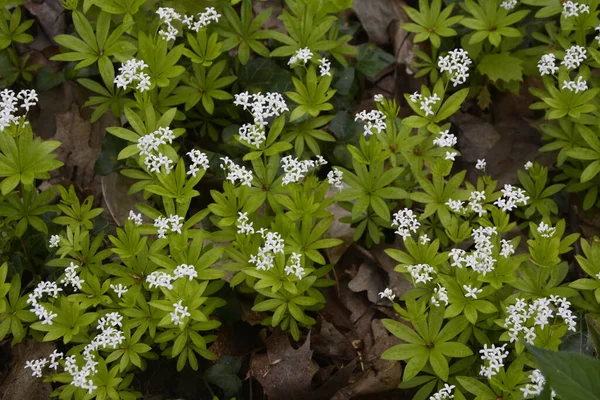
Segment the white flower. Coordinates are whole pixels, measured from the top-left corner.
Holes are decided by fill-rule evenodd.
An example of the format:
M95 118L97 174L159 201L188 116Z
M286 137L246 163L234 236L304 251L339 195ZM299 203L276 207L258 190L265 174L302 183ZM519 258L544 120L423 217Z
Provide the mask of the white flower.
M195 32L197 32L202 28L206 27L212 22L218 23L221 15L216 12L215 8L211 7L207 7L203 13L198 13L195 17L186 15L182 22L189 29ZM195 19L198 18L198 20Z
M384 96L381 94L375 94L373 100L377 103L382 103L384 100Z
M482 355L481 354L481 358L484 362L480 370L480 375L484 376L490 379L494 376L500 372L500 370L504 365L504 359L508 357L509 352L505 350L507 343L497 348L493 343L490 349L487 345L488 344L484 344L484 348L479 351Z
M288 62L288 65L292 65L297 63L301 60L303 64L305 64L312 58L313 54L310 49L306 47L298 50L296 52L290 59Z
M572 17L573 16L577 17L581 14L590 12L589 6L575 2L569 0L564 2L563 3L562 15L566 18Z
M302 279L303 273L304 275L304 270L301 265L301 259L302 255L297 253L293 252L289 259L290 264L286 265L283 271L288 275L292 274L297 276L298 279Z
M585 47L574 45L567 49L566 48L566 53L561 65L565 65L569 69L575 69L579 67L583 61L585 61L587 57L587 52Z
M600 45L600 35L598 36L597 36L593 39L597 40L599 45ZM600 26L599 26L595 28L595 31L600 31Z
M26 90L21 90L17 95L18 99L22 100L23 104L21 104L20 108L25 108L27 112L29 111L30 107L35 106L39 100L36 91L32 89L24 89Z
M60 282L64 284L72 286L75 289L81 290L83 281L77 274L76 269L80 267L71 262L69 266L65 270L65 276Z
M59 292L63 290L55 282L41 281L28 297L27 304L31 304L32 308L29 310L37 316L38 320L42 320L42 324L52 325L53 320L58 315L47 310L43 305L39 304L39 300L46 294L53 298L57 297Z
M448 132L450 131L448 130L439 133L439 137L433 140L434 144L440 147L452 147L456 145L457 143L457 139L455 135Z
M55 369L56 371L59 365L59 364L57 360L62 359L63 359L63 354L62 352L58 352L56 349L49 355L50 359L50 363L49 368Z
M149 288L151 289L154 287L163 287L172 291L173 287L171 283L174 279L172 275L159 271L154 271L146 277L146 282L149 283Z
M198 164L203 170L208 170L209 166L209 162L208 158L206 154L196 149L193 149L186 154L192 159L192 164L189 169L189 171L185 174L195 177L197 172L199 172Z
M474 288L470 285L463 285L463 289L467 292L464 295L465 298L472 297L473 299L477 299L477 294L483 293L482 292L483 290L482 289Z
M401 236L405 239L411 235L411 232L417 232L420 226L420 224L416 216L411 209L407 208L400 210L393 215L394 218L391 225L398 227L395 233Z
M284 241L280 234L276 232L270 232L263 228L259 230L259 232L265 241L264 245L259 248L257 254L251 256L248 262L256 265L257 270L270 270L274 265L275 259L275 255L279 253L284 253Z
M582 92L588 89L587 83L585 80L584 81L582 76L579 76L576 81L568 81L564 80L563 83L562 89L566 89L572 92L573 92L577 93Z
M416 283L423 282L421 283L426 283L434 279L431 275L437 272L430 265L426 264L418 264L416 265L411 265L407 266L407 269L413 279Z
M530 161L528 161L524 166L525 170L529 170L530 169L533 167L533 163Z
M249 217L248 219L247 213L238 212L237 229L237 233L246 235L253 234L255 232L253 227L253 223L252 222L248 223Z
M484 159L478 159L475 167L478 171L479 170L485 171L486 167L486 160Z
M546 383L546 380L540 370L536 369L537 370L533 370L529 376L531 382L524 387L519 389L523 392L524 398L528 398L531 396L538 396L542 393ZM550 394L552 399L556 398L556 394L553 389Z
M543 76L547 74L553 74L557 72L559 68L555 63L555 55L550 53L551 54L546 54L542 56L538 63L538 69L541 75Z
M463 201L450 199L444 204L452 211L456 213L462 214L462 213L466 212L466 208L463 205Z
M124 287L123 285L119 283L118 285L111 284L110 287L117 295L119 299L120 298L125 294L128 292L128 288Z
M49 240L49 247L51 248L55 248L59 246L60 245L60 241L61 239L59 235L52 235Z
M549 225L541 221L537 228L538 233L540 233L543 238L550 238L555 234L556 230L556 228Z
M187 28L196 32L207 26L212 22L218 22L221 15L217 13L213 7L206 8L204 12L200 13L195 16L191 15L186 15L183 17L172 8L161 7L157 11L162 23L166 24L168 28L159 30L159 35L163 37L165 40L170 41L175 40L179 32L173 25L173 21L182 21L183 25L187 26Z
M360 121L364 123L364 135L369 136L375 133L375 132L380 133L386 129L386 116L381 111L377 110L373 110L368 113L364 110L355 115L355 121Z
M501 247L500 255L505 258L507 258L511 255L515 253L515 250L513 245L508 241L502 238L501 243L502 249Z
M423 245L424 245L431 241L427 234L424 234L419 237L419 242Z
M184 218L180 216L176 215L170 215L168 218L160 216L154 221L154 227L158 227L158 238L166 238L165 234L169 231L176 233L181 234L181 230L183 226L182 222Z
M493 245L491 240L491 236L497 233L495 227L480 227L472 231L472 237L475 244L475 250L468 254L465 250L459 249L451 249L449 256L452 260L451 265L458 268L467 267L473 269L472 270L485 276L488 273L494 270L496 260L492 257L493 249Z
M266 141L266 134L265 127L267 124L266 120L272 117L276 117L289 110L286 103L281 94L274 92L269 92L264 95L261 92L251 95L247 92L243 92L235 95L234 105L242 106L244 110L249 110L254 120L254 124L244 124L239 130L240 140L258 148Z
M136 214L133 210L130 210L128 218L128 220L132 220L134 224L134 225L138 226L142 225L143 221L142 220L142 214L140 213Z
M238 132L241 140L249 144L258 148L266 141L266 134L265 129L263 125L257 125L248 123L241 126Z
M234 163L227 157L221 157L220 159L224 162L219 166L227 172L227 180L235 184L239 180L241 184L246 186L251 187L253 179L252 171L248 170L243 166L239 166Z
M515 187L509 184L505 184L504 188L501 191L503 196L493 203L498 207L504 211L511 211L521 204L522 206L526 205L530 198L523 189Z
M507 10L510 10L515 8L517 4L517 0L505 0L499 5L502 7Z
M470 193L468 208L479 215L480 217L488 212L484 209L482 203L486 200L485 191L474 191Z
M452 399L455 397L452 393L456 386L445 383L444 382L444 386L441 390L429 397L429 400L441 400Z
M440 99L436 92L432 96L428 97L422 97L420 94L418 98L420 105L420 109L425 112L425 116L429 116L435 114L432 107L440 101ZM412 99L414 95L410 97Z
M328 183L340 191L343 189L343 172L337 168L333 168L327 175Z
M440 68L440 72L448 72L454 87L461 84L465 83L469 75L469 66L472 62L468 55L467 51L461 48L458 48L450 51L445 57L438 57L438 67Z
M396 297L392 290L393 289L387 288L382 292L379 292L379 295L381 299L386 298L391 301L393 301Z
M180 325L181 325L185 322L181 321L186 317L188 317L192 315L188 312L188 308L187 306L183 307L182 304L182 300L179 300L179 302L173 304L174 308L175 307L174 311L170 313L171 320L175 326Z
M448 152L447 150L445 158L447 160L455 161L455 157L459 154L456 152Z
M187 277L189 281L191 281L198 276L197 272L194 266L195 265L182 264L178 266L177 266L175 270L174 271L174 278L177 279L183 278Z
M126 89L132 82L137 82L136 90L143 92L150 89L150 77L143 70L149 67L143 60L130 59L119 68L119 74L114 78L114 82L118 88Z
M434 290L434 294L431 298L431 302L436 306L440 306L440 301L444 302L446 307L449 303L448 295L447 293L447 289L441 285L439 283L438 285Z
M29 111L30 107L36 104L38 100L37 94L35 90L23 90L16 94L13 90L5 89L0 92L0 133L7 127L19 121L21 118L15 115L17 113L19 100L23 100L23 104L20 107Z
M304 177L306 173L322 164L323 166L323 160L326 164L326 162L322 156L318 156L317 163L313 160L299 160L298 158L294 158L290 155L281 158L282 166L285 174L283 178L282 184L285 185L292 183L301 181Z
M31 369L31 373L32 377L36 377L41 378L42 376L42 371L48 362L49 361L45 358L41 358L41 359L32 360L30 361L26 361L25 367L23 368L27 369L27 368Z
M408 97L410 97L410 101L414 103L422 99L422 95L418 92L414 92L413 94Z
M319 61L320 65L319 66L320 75L321 77L326 76L331 76L331 71L330 73L331 67L331 62L326 58L321 58Z

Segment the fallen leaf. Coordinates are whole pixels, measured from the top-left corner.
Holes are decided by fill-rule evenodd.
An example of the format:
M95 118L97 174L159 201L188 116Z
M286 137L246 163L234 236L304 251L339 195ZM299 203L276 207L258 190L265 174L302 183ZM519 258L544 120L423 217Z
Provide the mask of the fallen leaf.
M48 0L42 1L26 0L24 6L37 20L47 37L55 43L53 38L58 35L65 33L66 25L66 14L63 8L60 0Z
M380 45L386 45L391 43L391 39L395 33L395 27L398 24L399 18L397 11L400 7L397 6L404 3L399 0L355 0L353 6L356 14L368 36L370 41ZM390 36L390 27L394 28Z
M313 334L313 348L316 353L329 357L347 361L354 359L356 356L356 352L353 347L350 340L337 328L331 323L324 319L321 319L321 326L318 334Z
M373 303L378 303L378 293L384 289L384 283L382 277L382 275L375 265L369 262L365 262L360 266L357 274L348 284L349 289L355 292L359 292L366 291L368 299Z

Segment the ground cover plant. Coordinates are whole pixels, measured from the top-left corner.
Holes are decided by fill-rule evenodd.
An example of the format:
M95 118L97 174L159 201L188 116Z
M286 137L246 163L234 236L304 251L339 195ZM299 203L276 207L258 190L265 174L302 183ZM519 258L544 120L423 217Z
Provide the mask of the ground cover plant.
M594 399L599 393L600 246L598 217L600 176L598 78L600 36L599 1L517 0L414 1L399 5L383 1L267 0L160 1L142 0L69 0L40 2L0 0L0 341L7 366L0 370L0 392L7 398L107 399L170 398L227 399L237 398L300 399L400 398L423 399Z

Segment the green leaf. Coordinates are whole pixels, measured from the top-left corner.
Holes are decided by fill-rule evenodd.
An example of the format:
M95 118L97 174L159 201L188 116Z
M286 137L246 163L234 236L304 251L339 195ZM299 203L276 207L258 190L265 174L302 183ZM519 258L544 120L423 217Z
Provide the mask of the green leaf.
M522 81L523 77L522 73L523 70L522 66L523 62L521 59L511 56L510 53L502 53L498 54L486 54L479 62L477 67L480 72L494 82L501 80L507 82L513 80Z
M403 340L409 343L416 344L425 344L425 341L413 330L404 324L400 322L390 319L382 319L381 321L388 331L398 338Z

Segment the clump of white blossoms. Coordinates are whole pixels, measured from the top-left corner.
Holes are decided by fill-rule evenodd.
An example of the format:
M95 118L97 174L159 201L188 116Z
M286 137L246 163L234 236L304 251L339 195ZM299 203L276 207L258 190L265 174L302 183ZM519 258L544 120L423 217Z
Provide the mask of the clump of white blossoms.
M436 92L431 96L427 97L421 96L423 95L415 91L410 97L411 102L415 103L418 101L420 104L420 109L425 112L425 116L435 115L434 114L432 107L436 104L441 100Z
M556 59L555 55L550 53L551 54L546 54L542 56L537 65L539 71L542 76L546 75L550 75L556 73L559 68L556 64Z
M209 166L209 162L208 158L206 154L196 149L193 149L186 154L191 158L192 162L186 174L195 177L197 172L199 172L200 168L205 169L203 170L208 170Z
M566 48L566 53L561 65L565 65L569 69L575 69L579 67L583 61L585 61L587 57L587 50L582 46L574 45L567 49Z
M304 269L301 265L301 259L302 255L297 253L293 252L288 261L290 263L285 266L284 271L287 275L294 274L298 279L302 279L304 273Z
M133 221L134 225L138 226L142 225L143 222L141 213L137 213L137 214L132 210L130 210L129 215L127 219Z
M440 56L438 59L438 67L440 68L440 72L448 72L454 87L461 84L464 84L469 76L469 67L472 63L472 61L469 57L467 51L461 48L452 50L444 57Z
M485 171L486 167L486 160L484 159L478 159L475 168L478 170Z
M434 279L431 275L437 273L429 264L418 264L416 265L410 265L406 267L408 271L415 282L416 283L423 282L421 283L426 283Z
M525 387L519 389L523 392L523 397L527 398L531 396L539 396L543 391L546 381L545 377L543 375L540 370L536 369L537 370L533 370L529 376L531 383L525 385ZM553 400L556 396L555 390L551 390L551 397Z
M282 158L281 161L285 175L283 176L282 184L286 185L290 183L298 182L304 178L305 174L309 172L310 170L326 164L328 163L322 156L318 155L316 160L300 160L297 158L293 158L289 155Z
M223 162L220 166L227 174L226 180L230 181L234 184L239 180L241 184L250 187L254 178L253 179L252 171L247 169L243 166L239 166L232 161L229 157L225 156L220 158Z
M177 266L173 274L175 279L188 278L189 281L191 281L196 278L197 278L198 275L194 265L182 264L178 266Z
M175 138L174 133L169 127L160 127L155 131L140 137L138 140L137 147L140 151L140 155L145 156L144 163L147 169L151 172L160 173L163 166L165 173L169 174L173 168L173 161L159 151L159 146L169 144L171 144Z
M504 211L511 211L516 208L520 205L526 205L530 198L523 189L513 186L509 184L505 184L504 188L501 191L503 196L493 203L499 208Z
M284 240L278 232L270 232L264 228L259 230L259 232L265 242L262 246L259 247L257 254L250 257L249 262L256 265L257 270L270 270L274 265L275 255L278 253L284 253Z
M580 14L589 13L590 9L588 5L575 2L569 0L564 2L563 1L562 15L566 18L575 16L576 17L580 15Z
M452 211L461 214L466 213L467 209L463 205L463 201L450 199L444 204Z
M588 89L587 83L583 78L582 76L579 76L576 81L568 81L564 80L563 83L562 89L566 89L572 92L573 92L577 93L582 92Z
M431 240L428 236L427 234L423 234L419 236L419 243L423 245L424 245L430 242Z
M381 94L375 94L373 100L377 103L382 103L384 100L384 96Z
M475 249L469 254L464 250L455 248L450 251L449 256L452 259L451 266L459 268L467 267L480 274L485 275L495 269L495 264L496 260L492 257L494 247L491 241L492 235L497 234L496 227L480 227L472 231L472 237L475 244Z
M42 377L42 371L44 367L48 364L48 358L40 358L42 359L37 359L26 361L24 369L31 369L31 373L33 377ZM55 370L58 368L59 364L57 360L63 359L63 353L56 350L56 349L49 355L50 359L50 365L47 367Z
M29 310L37 316L38 320L41 320L42 324L52 325L52 321L57 315L57 314L47 310L44 306L39 303L45 294L53 298L57 298L59 292L63 290L55 282L41 281L34 290L28 297L27 303L33 307Z
M333 186L334 187L340 191L343 190L343 172L337 168L333 168L328 174L327 177L329 185Z
M551 227L550 225L543 222L540 222L540 223L537 228L538 233L544 238L550 238L554 235L556 231L556 227Z
M182 222L184 218L175 214L168 217L159 216L154 222L154 226L158 228L158 238L166 238L165 234L169 231L175 233L181 234L183 226Z
M173 304L174 310L174 311L170 313L171 321L172 321L174 325L178 326L183 324L184 323L183 319L187 317L192 316L191 315L188 310L188 306L182 306L182 300L177 301L179 302Z
M517 4L517 0L505 0L499 5L503 8L507 10L510 10L515 8Z
M7 127L19 121L20 117L15 115L19 108L23 108L28 112L31 107L37 104L38 98L36 90L22 90L17 94L13 90L5 89L0 92L0 133ZM23 103L18 107L19 100Z
M262 93L250 94L246 91L235 95L234 105L242 106L244 110L248 110L251 114L254 120L254 124L244 124L239 130L240 140L259 148L266 140L266 135L265 128L268 118L280 116L284 112L289 110L287 105L281 94L274 92L269 92L264 95Z
M60 283L72 286L75 289L81 290L84 280L80 278L77 274L76 269L80 267L71 262L69 266L65 270L65 278L61 279Z
M326 76L331 76L331 62L326 58L321 58L319 61L320 65L319 66L319 72L321 77Z
M386 298L391 301L393 301L394 300L396 296L390 288L386 288L383 292L379 292L379 295L381 299Z
M59 246L60 245L60 241L61 239L59 235L52 235L49 240L49 247L51 248L55 248Z
M484 362L480 370L480 375L486 377L490 379L494 376L500 372L500 370L504 365L504 359L508 357L509 352L505 350L507 344L497 347L493 344L489 349L486 343L484 346L479 352L482 354L481 358Z
M568 326L568 330L576 331L576 318L570 309L570 303L565 297L551 296L534 300L533 303L528 304L524 299L518 298L516 304L508 306L506 310L507 316L504 322L504 328L508 330L510 342L522 338L532 345L537 336L534 330L538 325L541 329L550 324L550 318L561 317Z
M131 84L136 81L136 90L143 92L150 89L151 85L150 76L142 71L149 66L142 60L130 59L119 68L119 75L115 76L114 82L118 88L126 89Z
M419 229L420 223L417 218L413 211L407 208L403 208L405 209L400 210L393 215L394 218L391 225L398 227L395 233L401 236L405 239L410 236L411 236L411 232L414 233Z
M450 385L445 383L443 388L431 396L430 395L429 400L441 400L454 399L454 394L451 392L455 389L455 385Z
M249 218L246 213L238 212L238 218L236 228L237 226L237 233L246 235L255 233L252 222L248 223L249 219Z
M304 66L309 61L312 59L313 55L312 51L308 48L306 47L298 50L295 53L288 61L288 65L292 65L297 64L301 61Z
M465 298L472 297L473 299L477 299L477 295L481 293L482 293L483 290L478 288L474 288L470 285L463 285L463 289L464 289L466 293L464 295Z
M524 166L525 170L528 170L532 168L533 167L533 163L530 161L528 161Z
M600 34L599 36L595 36L595 38L594 38L600 45ZM600 26L599 26L595 28L595 31L600 31Z
M501 248L500 255L505 258L507 258L516 252L515 251L514 247L508 240L502 239L501 239Z
M483 208L483 204L486 200L485 191L474 191L470 193L469 200L468 208L479 215L480 217L488 212Z
M173 21L181 21L187 28L196 32L213 22L217 23L221 16L213 7L206 8L204 12L196 15L184 15L183 17L172 8L164 7L160 7L157 11L162 23L166 25L166 31L163 27L158 34L168 41L174 41L179 32L177 28L173 25Z
M375 132L380 133L386 129L386 117L384 113L378 110L373 110L369 112L364 110L359 113L355 115L355 121L361 121L364 125L364 136L369 136L375 133Z
M171 275L162 271L155 271L146 276L146 281L149 285L150 290L154 287L163 287L169 290L173 289L172 281L174 280L174 277Z
M449 303L447 289L440 284L438 282L438 286L434 289L434 293L431 298L431 303L437 307L441 306L440 305L440 302L444 302L446 307Z
M120 298L125 294L128 292L128 288L119 283L118 285L110 284L110 288L117 294L118 298Z
M450 133L448 129L444 131L440 132L438 137L433 140L434 144L440 147L452 147L456 145L457 143L457 137L453 134Z

